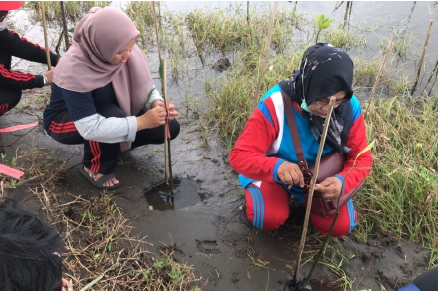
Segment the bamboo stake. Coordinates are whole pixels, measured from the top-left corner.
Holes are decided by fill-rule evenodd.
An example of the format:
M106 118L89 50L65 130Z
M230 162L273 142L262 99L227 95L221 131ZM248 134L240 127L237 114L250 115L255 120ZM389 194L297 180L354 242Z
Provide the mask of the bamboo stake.
M65 12L64 5L63 1L60 1L62 17L63 25L63 33L65 41L66 48L66 52L69 49L70 45L68 33L67 23L66 18Z
M260 68L259 72L259 76L255 93L255 98L259 99L259 94L261 82L262 79L264 74L264 70L267 60L270 44L271 38L274 22L276 16L276 12L278 4L278 1L275 1L273 9L271 13L271 16L269 24L268 34L266 38L266 40L264 52L264 56Z
M165 146L167 149L167 157L165 157L165 169L167 166L168 172L169 170L170 184L171 196L173 196L173 181L172 170L171 157L170 144L170 140L167 136L168 129L169 130L171 130L167 127L171 126L167 123L167 119L166 122L164 126L165 133L164 137L165 141ZM169 113L167 105L168 104L167 93L166 62L166 58L164 58L163 61L163 78L162 76L163 84L163 97L165 105L166 111L167 116L169 116ZM167 180L166 183L167 185Z
M416 77L415 82L411 91L411 94L412 96L416 88L419 78L421 71L423 61L425 53L427 47L431 29L433 22L433 20L430 20L430 21L427 34L426 39L424 43L422 54L420 60Z
M249 7L250 1L247 1L247 22L249 25Z
M45 14L44 3L42 0L40 3L40 5L42 16L42 22L44 31L45 45L46 54L47 60L48 70L50 70L52 69L50 57L50 53L48 44L48 40L47 31Z
M154 21L154 25L155 29L157 43L157 47L160 63L161 61L161 59L160 44L158 30L157 26L157 22L155 8L155 1L152 1Z
M162 63L159 37L157 24L157 20L155 8L155 1L152 1L152 7L154 19L154 26L156 35L157 47L159 58L160 68L162 68L163 72L165 72L165 68L166 66ZM164 128L164 157L165 179L165 183L168 184L168 169L167 165L168 153L168 148L166 134L167 136L167 129L165 125ZM165 99L165 93L166 87L165 82L166 82L165 78L165 74L163 73L161 77L162 91ZM165 101L165 105L167 111L167 109L166 98Z
M165 161L164 159L165 175L165 182L167 186L168 184L168 178L169 174L168 169L168 149L167 128L167 121L164 125L164 155ZM163 59L162 62L162 79L161 77L162 85L163 97L164 101L164 105L166 109L166 114L168 114L167 111L167 93L166 66L166 59Z
M297 276L301 262L301 258L304 247L308 225L313 196L315 185L319 170L320 162L326 138L331 116L336 98L335 96L331 96L327 115L325 119L323 130L321 136L317 157L316 156L315 169L312 178L310 182L310 188L307 203L303 228L300 244L298 252L298 257L294 274L293 280L293 284L296 285L297 281Z
M367 107L364 114L364 120L365 120L369 110L369 107L372 101L372 99L374 95L378 84L380 79L380 77L384 67L391 48L394 36L392 36L389 42L385 55L384 59L381 65L378 73L376 77L376 80L369 98L368 102Z

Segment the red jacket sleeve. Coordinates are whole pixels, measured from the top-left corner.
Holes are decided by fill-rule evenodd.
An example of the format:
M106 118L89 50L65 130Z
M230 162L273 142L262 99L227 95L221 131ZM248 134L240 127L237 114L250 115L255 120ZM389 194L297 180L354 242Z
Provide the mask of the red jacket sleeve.
M248 178L263 181L275 182L276 170L274 174L275 167L277 163L283 161L279 158L266 156L266 153L272 143L276 138L278 134L278 126L275 121L274 124L267 120L261 111L257 107L249 119L240 137L238 138L234 147L231 151L229 157L230 165L234 170Z

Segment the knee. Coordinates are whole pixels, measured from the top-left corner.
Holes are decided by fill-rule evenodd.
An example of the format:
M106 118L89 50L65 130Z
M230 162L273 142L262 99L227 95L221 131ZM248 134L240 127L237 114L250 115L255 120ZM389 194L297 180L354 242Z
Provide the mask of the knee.
M283 211L278 211L272 212L268 214L263 211L257 210L253 210L251 206L247 205L246 215L254 227L267 231L276 229L280 227L280 226L284 224L289 215L289 207Z
M355 226L357 222L357 213L354 213L354 217L351 219L347 216L339 215L339 216L334 226L330 236L335 237L342 237L348 234ZM325 218L311 213L311 221L314 227L320 234L325 235L327 234L330 228L335 215Z
M22 92L20 91L11 91L12 93L11 92L12 97L12 101L9 103L9 107L8 111L9 110L13 108L18 104L21 99L22 95Z
M13 108L18 104L21 99L22 93L21 91L1 90L0 89L0 94L1 98L0 103L0 115L1 115L5 113Z
M273 230L278 228L285 223L289 215L289 210L288 208L287 212L283 211L281 212L279 211L272 214L268 217L265 218L263 226L263 230L270 231L268 230Z
M114 117L119 118L121 118L126 117L126 116L120 107L117 106L111 103L100 103L96 104L96 109L97 113L101 115L106 118Z
M170 129L171 140L175 139L179 134L180 130L180 126L179 122L175 119L169 123Z

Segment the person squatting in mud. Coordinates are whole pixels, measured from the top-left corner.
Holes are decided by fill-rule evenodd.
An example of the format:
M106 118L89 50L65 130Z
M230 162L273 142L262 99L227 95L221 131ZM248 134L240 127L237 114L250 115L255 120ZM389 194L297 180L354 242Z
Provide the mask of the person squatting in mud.
M38 218L35 214L25 210L21 207L21 202L24 195L23 188L18 188L12 198L8 199L1 199L0 204L0 290L5 291L60 291L63 286L68 284L67 280L62 279L62 260L60 255L63 251L64 243L55 230L44 221Z
M24 1L0 1L0 116L15 107L20 101L22 94L22 90L28 89L39 88L52 84L54 69L48 71L43 75L34 75L30 73L24 73L11 70L11 66L12 56L30 61L47 64L47 58L45 49L36 44L30 42L25 38L20 38L17 33L7 28L7 24L6 17L10 10L15 10L23 6ZM60 57L50 51L50 56L51 64L56 65Z
M164 140L164 126L167 117L170 121L170 135L173 140L179 133L179 124L175 118L178 114L174 105L170 104L168 118L161 95L155 89L149 69L147 57L135 43L139 33L131 19L119 9L112 7L99 8L94 6L76 26L73 37L73 44L63 56L54 76L50 101L44 112L44 129L53 139L63 144L84 144L83 166L80 170L81 174L99 189L114 189L122 185L114 173L117 164L119 153L147 144L162 144ZM153 90L148 104L146 104L149 93Z
M282 81L265 93L246 125L229 156L231 166L240 174L239 179L245 193L245 204L243 208L247 218L253 226L265 230L275 229L284 224L290 213L289 206L291 195L304 202L303 191L304 181L302 172L298 166L296 152L291 139L289 127L285 119L286 115L281 91L285 92L290 98L294 112L304 155L310 168L315 162L319 146L318 138L320 137L327 112L330 97L335 96L336 100L331 118L335 128L328 133L322 157L333 151L346 154L347 159L343 170L335 176L328 178L315 186L315 190L322 192L324 199L337 199L343 186L343 193L358 186L369 174L372 163L371 151L367 151L359 156L356 161L356 166L348 175L348 179L344 180L346 173L350 170L357 155L367 147L366 129L359 100L353 95L352 85L353 75L353 62L345 51L327 44L320 43L310 47L305 51L299 70L295 70L291 79ZM331 235L335 237L342 237L354 228L359 220L351 199L340 208L340 213ZM320 234L327 234L335 215L324 218L311 212L310 221Z

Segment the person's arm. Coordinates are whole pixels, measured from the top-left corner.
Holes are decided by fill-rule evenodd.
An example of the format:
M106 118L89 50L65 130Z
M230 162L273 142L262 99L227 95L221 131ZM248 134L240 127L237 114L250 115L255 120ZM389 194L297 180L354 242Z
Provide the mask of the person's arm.
M15 57L21 58L29 61L47 64L46 49L37 44L30 42L25 37L21 38L13 31L5 29L5 30L0 31L0 40L1 38L0 50ZM51 64L54 68L58 62L59 56L51 52L50 53Z
M61 88L61 92L69 112L79 133L84 139L108 143L114 143L126 141L134 141L137 129L137 124L136 117L132 116L124 118L106 118L97 113L91 92L82 93L64 89Z
M361 108L359 103L355 96L352 98L353 116L353 121L346 146L352 149L346 154L347 158L343 171L336 176L340 178L342 183L346 177L343 194L358 186L367 176L371 171L373 163L372 155L370 150L358 156L358 154L368 146L366 134L366 128ZM348 174L348 172L353 166L355 159L356 159L354 168Z
M148 128L153 128L164 124L166 113L164 107L157 106L138 117L133 116L121 117L112 117L106 118L99 114L97 112L91 92L80 93L60 88L62 94L69 112L79 133L84 139L108 143L116 143L126 141L135 141L136 131ZM173 117L177 115L177 111L172 110Z
M273 142L277 137L279 129L275 110L272 105L272 100L269 98L260 103L249 119L240 137L238 138L234 147L229 154L229 159L231 167L240 174L252 179L264 181L278 181L277 173L278 167L285 161L279 158L265 156L268 150Z
M23 90L27 89L40 88L44 86L44 77L41 75L34 75L30 73L25 73L8 70L2 63L0 66L0 88L4 88L12 90Z

